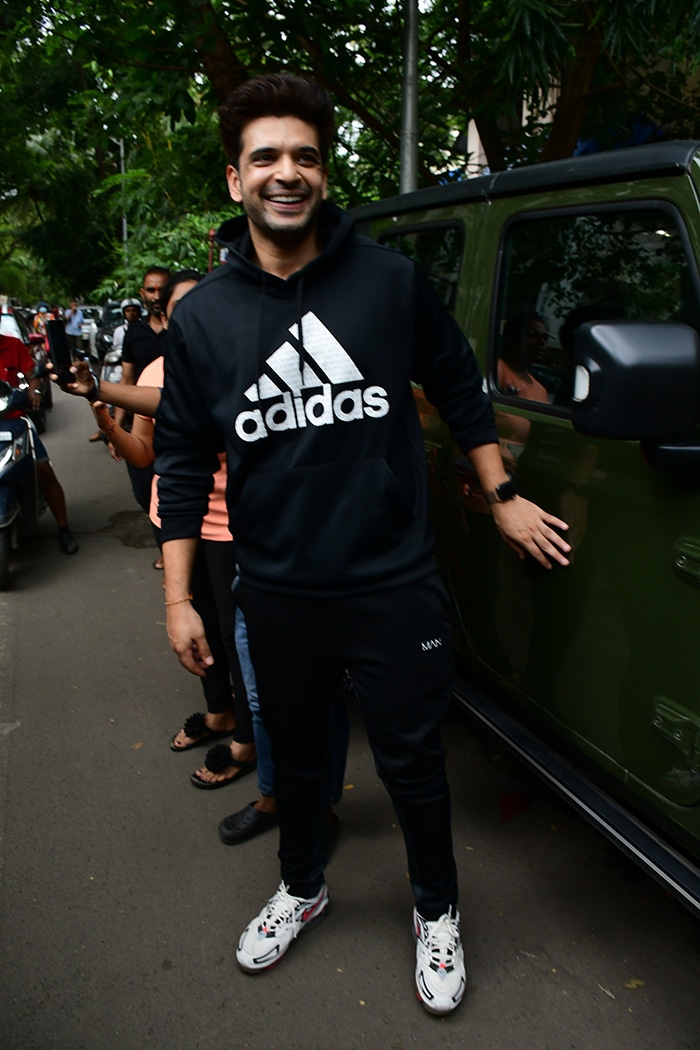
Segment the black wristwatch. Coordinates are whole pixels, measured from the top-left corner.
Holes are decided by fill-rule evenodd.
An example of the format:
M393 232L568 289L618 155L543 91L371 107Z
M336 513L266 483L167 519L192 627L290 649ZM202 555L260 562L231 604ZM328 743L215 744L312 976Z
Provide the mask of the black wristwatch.
M514 484L511 479L497 486L495 490L490 493L486 493L486 499L489 504L501 503L506 502L516 497L517 493Z

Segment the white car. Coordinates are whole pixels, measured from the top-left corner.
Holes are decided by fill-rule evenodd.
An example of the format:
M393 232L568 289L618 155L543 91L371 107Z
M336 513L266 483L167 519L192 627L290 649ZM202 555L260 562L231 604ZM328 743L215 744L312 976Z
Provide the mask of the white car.
M101 306L85 305L79 305L83 315L82 331L83 349L87 351L90 338L91 329L96 328L96 322L101 320L103 311Z

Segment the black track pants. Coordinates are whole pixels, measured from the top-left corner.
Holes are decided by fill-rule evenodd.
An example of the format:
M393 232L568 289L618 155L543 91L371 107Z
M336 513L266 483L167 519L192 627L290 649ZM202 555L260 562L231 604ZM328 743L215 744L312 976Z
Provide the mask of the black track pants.
M451 841L450 803L439 724L449 705L452 670L452 641L447 595L437 575L416 584L349 598L297 598L267 592L241 584L236 595L246 618L252 662L256 673L262 715L271 740L280 823L280 857L282 878L294 896L312 897L322 885L325 862L322 831L329 797L324 775L328 748L332 693L347 666L352 676L379 774L388 790L405 837L411 883L419 912L428 920L436 919L457 901L457 881Z

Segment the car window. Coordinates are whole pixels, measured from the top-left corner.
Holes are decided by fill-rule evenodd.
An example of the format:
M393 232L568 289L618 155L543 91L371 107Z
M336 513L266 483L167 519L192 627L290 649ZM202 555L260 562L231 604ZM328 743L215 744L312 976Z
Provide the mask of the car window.
M492 379L496 395L567 408L572 397L572 359L575 330L584 322L597 320L682 321L699 328L697 277L680 220L672 206L654 204L603 209L585 214L572 212L524 217L513 222L507 230L502 251Z
M404 228L384 233L380 238L380 242L390 245L417 262L425 271L443 304L452 312L454 311L464 244L464 233L461 225L450 223L439 223L416 228Z

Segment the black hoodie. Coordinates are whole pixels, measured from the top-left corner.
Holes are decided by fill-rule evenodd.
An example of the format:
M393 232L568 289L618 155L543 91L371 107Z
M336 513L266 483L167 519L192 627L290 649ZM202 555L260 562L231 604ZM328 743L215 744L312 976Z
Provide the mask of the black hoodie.
M224 222L217 239L228 248L228 261L193 288L177 308L169 328L164 392L155 430L162 540L198 536L220 449L226 449L228 472L227 502L242 580L255 587L294 594L331 596L371 591L418 581L433 571L425 451L410 380L421 383L463 450L498 440L492 413L472 350L417 266L401 254L354 233L352 217L326 202L320 211L321 255L284 281L250 262L251 246L245 217Z

